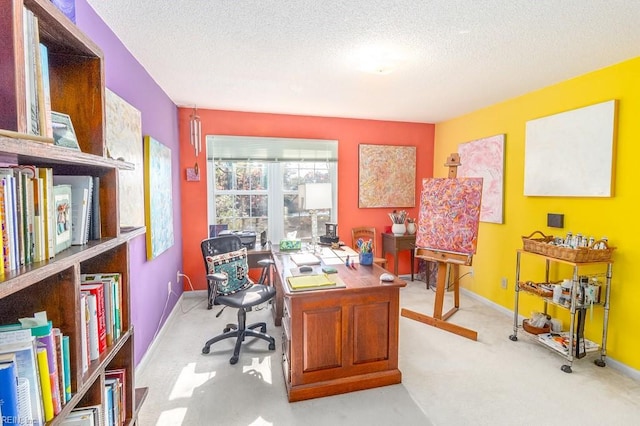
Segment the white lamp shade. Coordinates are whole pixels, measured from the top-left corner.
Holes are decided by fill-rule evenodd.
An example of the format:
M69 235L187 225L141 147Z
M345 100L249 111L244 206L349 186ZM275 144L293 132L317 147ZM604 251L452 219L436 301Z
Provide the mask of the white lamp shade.
M300 208L306 210L310 210L327 209L332 207L332 187L331 183L307 183L298 186L299 202Z

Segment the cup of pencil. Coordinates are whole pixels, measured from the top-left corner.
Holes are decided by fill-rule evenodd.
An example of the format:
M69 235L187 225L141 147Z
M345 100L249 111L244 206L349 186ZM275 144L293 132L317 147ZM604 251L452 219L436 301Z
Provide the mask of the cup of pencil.
M373 265L373 246L371 240L365 241L359 238L356 244L359 250L359 263L362 265Z

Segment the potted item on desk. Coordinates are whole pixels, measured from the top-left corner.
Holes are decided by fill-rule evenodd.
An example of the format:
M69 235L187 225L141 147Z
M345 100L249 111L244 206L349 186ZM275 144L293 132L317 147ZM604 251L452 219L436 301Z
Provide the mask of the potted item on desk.
M358 239L357 244L359 251L359 264L367 266L373 264L373 244L371 240L365 241L362 239Z

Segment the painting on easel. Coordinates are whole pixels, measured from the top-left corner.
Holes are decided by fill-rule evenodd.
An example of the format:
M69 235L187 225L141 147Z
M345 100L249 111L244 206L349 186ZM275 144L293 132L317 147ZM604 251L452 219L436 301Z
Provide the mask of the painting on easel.
M416 238L416 247L448 252L459 253L469 255L475 254L476 250L480 212L482 193L482 178L432 178L423 180L420 208L418 218L418 228Z

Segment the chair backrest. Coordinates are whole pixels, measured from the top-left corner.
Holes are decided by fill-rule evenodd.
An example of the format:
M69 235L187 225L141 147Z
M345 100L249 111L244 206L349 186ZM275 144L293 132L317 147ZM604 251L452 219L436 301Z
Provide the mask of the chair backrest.
M206 272L208 270L208 266L206 258L208 256L213 256L242 249L242 243L240 237L232 234L220 236L206 239L201 242L201 249Z
M377 249L378 243L376 237L376 228L368 226L363 226L361 227L356 227L352 228L352 248L357 251L358 250L357 243L358 239L363 239L364 241L371 240L373 243L373 252L375 256Z

